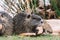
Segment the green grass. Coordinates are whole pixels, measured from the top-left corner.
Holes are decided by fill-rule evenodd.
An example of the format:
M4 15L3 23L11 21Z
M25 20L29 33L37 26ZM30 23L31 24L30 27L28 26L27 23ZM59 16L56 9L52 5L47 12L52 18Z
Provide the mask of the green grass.
M46 35L43 36L42 34L41 36L33 37L27 37L15 36L10 36L6 37L4 36L0 36L0 40L60 40L60 36L56 36Z

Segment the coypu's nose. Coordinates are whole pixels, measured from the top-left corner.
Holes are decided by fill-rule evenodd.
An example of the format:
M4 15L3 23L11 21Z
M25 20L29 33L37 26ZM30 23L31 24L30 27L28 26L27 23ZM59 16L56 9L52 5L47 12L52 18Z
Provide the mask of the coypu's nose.
M43 21L40 22L43 23Z

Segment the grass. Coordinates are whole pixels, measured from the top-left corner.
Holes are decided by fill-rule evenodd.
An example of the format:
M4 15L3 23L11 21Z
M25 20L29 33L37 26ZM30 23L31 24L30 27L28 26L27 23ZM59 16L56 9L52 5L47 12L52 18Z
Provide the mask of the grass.
M6 37L4 36L0 36L0 40L60 40L60 36L56 36L46 35L39 35L41 36L33 37L27 37L15 36L10 36Z

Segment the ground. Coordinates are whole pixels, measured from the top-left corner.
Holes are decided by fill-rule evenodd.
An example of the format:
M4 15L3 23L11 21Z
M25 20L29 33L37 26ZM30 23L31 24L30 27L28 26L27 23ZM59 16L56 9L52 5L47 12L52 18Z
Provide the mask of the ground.
M60 40L60 36L56 36L46 35L39 35L41 36L33 37L27 37L15 36L10 36L6 37L4 36L0 37L0 40Z

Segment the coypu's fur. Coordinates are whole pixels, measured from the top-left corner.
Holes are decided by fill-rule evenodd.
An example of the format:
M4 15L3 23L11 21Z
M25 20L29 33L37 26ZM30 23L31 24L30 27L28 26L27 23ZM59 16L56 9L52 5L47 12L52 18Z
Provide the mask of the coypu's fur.
M0 24L2 25L2 29L0 29L0 35L12 35L13 27L13 22L12 24L13 21L11 17L8 13L4 12L0 12Z

